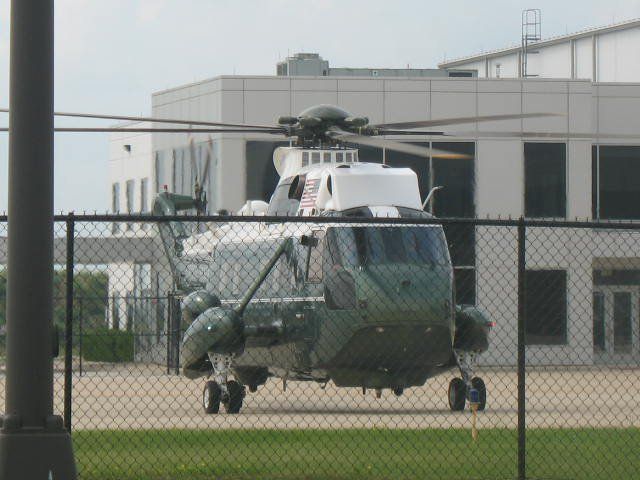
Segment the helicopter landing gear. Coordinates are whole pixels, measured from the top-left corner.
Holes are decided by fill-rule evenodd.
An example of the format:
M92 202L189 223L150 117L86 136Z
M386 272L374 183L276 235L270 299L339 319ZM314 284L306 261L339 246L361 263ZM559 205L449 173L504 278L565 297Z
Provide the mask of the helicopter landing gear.
M401 387L394 387L392 391L396 397L399 397L403 395L404 389Z
M227 413L234 414L239 413L246 393L244 386L235 380L228 380L229 375L233 358L233 355L222 355L210 354L209 356L213 369L212 375L213 379L206 382L203 393L203 407L206 414L214 414L219 412L220 403L223 404Z
M476 360L476 356L475 352L467 352L459 350L453 350L462 378L455 378L451 380L448 390L448 398L451 411L460 411L464 410L466 401L469 397L471 389L477 390L479 399L478 410L483 411L486 406L486 387L484 381L479 377L473 377L473 366Z

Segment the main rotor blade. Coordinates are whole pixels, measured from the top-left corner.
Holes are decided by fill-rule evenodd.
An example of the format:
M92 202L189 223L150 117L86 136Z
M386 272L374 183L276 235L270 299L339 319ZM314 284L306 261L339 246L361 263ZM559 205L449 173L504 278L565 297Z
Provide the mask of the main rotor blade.
M530 131L520 132L476 132L470 131L468 132L453 132L445 136L458 137L498 138L539 138L562 139L586 139L590 140L599 138L630 139L638 139L638 134L610 134L604 133L599 135L590 133L568 133L546 132L534 132Z
M454 159L468 159L473 158L468 155L406 143L398 142L386 139L358 135L338 130L327 131L327 135L332 138L344 142L376 147L381 149L384 148L412 155L427 157L430 156L435 158Z
M87 128L69 127L57 127L53 130L57 132L96 133L127 132L136 133L262 133L278 135L284 135L284 132L269 130L265 130L257 128L243 129L208 129L204 128L200 129L180 128L103 128L99 127L95 128L91 127ZM9 131L9 127L0 127L0 132L5 132Z
M426 131L404 130L390 130L384 129L379 131L379 135L420 135L441 136L445 136L450 134L442 131Z
M280 131L282 128L277 126L228 123L200 121L179 119L171 119L148 117L109 115L86 113L64 112L54 112L55 117L56 116L113 120L132 121L158 123L165 123L191 125L218 126L222 127L226 126L240 128L260 128L276 130ZM0 108L0 113L9 113L9 109L5 108Z
M408 129L452 125L470 123L494 121L543 117L552 116L564 116L563 114L553 113L526 113L524 114L508 114L500 115L478 116L451 118L435 120L431 120L404 122L400 122L372 125L373 128L386 129L386 128L397 129Z

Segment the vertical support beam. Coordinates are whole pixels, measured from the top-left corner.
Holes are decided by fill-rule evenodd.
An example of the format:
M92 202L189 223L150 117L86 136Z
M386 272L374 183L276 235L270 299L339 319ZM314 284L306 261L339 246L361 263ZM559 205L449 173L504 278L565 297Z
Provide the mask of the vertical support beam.
M69 433L71 432L72 416L72 369L73 329L74 307L74 249L75 225L74 214L70 213L66 221L66 287L65 350L64 383L64 423L65 427Z
M53 414L53 193L54 0L11 0L9 165L7 295L7 329L5 411L0 434L0 479L40 478L58 478L73 479L77 477L70 435L64 430L62 418Z
M570 53L570 78L575 80L576 76L576 43L574 39L571 39L569 43Z
M526 284L525 280L526 272L526 233L524 219L525 218L521 217L518 226L518 320L517 373L518 383L517 387L518 417L518 480L526 480L526 385L525 381L526 365L526 354L525 319Z
M593 34L592 39L592 82L599 82L598 75L598 36Z

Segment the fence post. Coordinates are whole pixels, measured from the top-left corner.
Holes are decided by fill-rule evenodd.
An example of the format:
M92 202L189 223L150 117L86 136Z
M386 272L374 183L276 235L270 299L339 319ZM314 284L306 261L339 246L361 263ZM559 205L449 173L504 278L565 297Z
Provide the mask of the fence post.
M168 311L167 313L166 336L166 365L167 375L171 374L171 341L172 321L173 299L171 293L167 293L168 306L167 304Z
M526 233L524 220L521 216L518 225L518 322L517 327L518 333L517 364L518 386L517 390L518 394L518 480L526 480L526 408L525 357L526 353L525 322L525 305L526 285L525 281L526 271Z
M178 297L174 297L173 300L174 304L173 311L173 318L174 326L173 343L174 361L175 375L180 375L180 347L181 325L181 318L180 314L179 301Z
M81 378L83 374L83 299L79 298L79 339L79 374Z
M75 222L73 212L70 212L66 220L66 295L65 340L64 389L64 425L68 432L71 432L72 408L72 365L73 359L72 355L73 343L73 324L74 268L74 238Z

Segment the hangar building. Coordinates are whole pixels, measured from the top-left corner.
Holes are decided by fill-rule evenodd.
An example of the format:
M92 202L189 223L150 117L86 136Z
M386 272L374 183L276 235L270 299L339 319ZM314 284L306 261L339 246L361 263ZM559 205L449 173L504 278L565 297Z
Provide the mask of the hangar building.
M519 217L557 219L640 220L640 121L640 69L624 71L624 81L604 82L581 77L582 69L532 78L492 78L475 62L441 65L443 71L455 67L456 71L478 70L471 78L418 74L380 76L358 70L358 75L293 75L295 68L279 65L277 76L221 76L155 93L152 97L152 116L237 123L273 124L280 115L293 115L310 106L323 103L335 104L374 123L482 115L543 112L563 114L557 117L467 124L446 129L460 134L443 144L442 138L425 136L413 140L470 154L471 160L443 161L370 148L360 148L360 160L413 168L418 174L423 197L435 184L447 187L436 195L433 212L440 217ZM538 364L583 364L637 361L640 356L640 260L629 248L629 238L612 231L588 231L579 241L599 245L599 251L582 252L572 231L556 231L551 252L533 248L527 260L528 275L553 288L553 295L538 299L551 305L543 317L528 319L528 359ZM453 252L460 302L479 305L497 321L492 348L483 361L494 363L514 362L517 312L515 259L515 239L502 232L504 248L496 248L498 231L483 227L465 228L450 233L460 239L458 252ZM188 138L182 134L122 134L111 136L110 176L113 211L148 212L153 195L167 186L170 191L191 194L194 182ZM207 188L211 212L223 208L236 211L249 199L269 199L277 179L271 157L274 148L287 143L264 134L194 135L194 157L199 166L211 161ZM138 285L165 292L154 279L154 266L132 266L130 284L113 286L135 296ZM628 35L633 39L634 21L597 32L603 46L607 35ZM118 235L149 235L130 224L113 227ZM597 51L600 66L610 61L602 48ZM519 137L520 132L540 132L540 137ZM583 37L566 40L575 47ZM552 140L544 137L546 132L560 135ZM536 290L528 293L535 302ZM615 138L622 133L633 138ZM640 39L632 43L638 51Z

